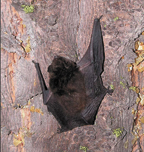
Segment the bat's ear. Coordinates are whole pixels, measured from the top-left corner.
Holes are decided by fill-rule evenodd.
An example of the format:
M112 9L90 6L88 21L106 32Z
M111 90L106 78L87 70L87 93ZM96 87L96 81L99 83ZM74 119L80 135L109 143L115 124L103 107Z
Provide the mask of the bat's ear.
M55 59L61 58L61 56L57 55L55 55L54 58Z
M68 72L70 72L74 71L78 69L78 67L76 63L77 62L74 62L70 60L68 60L68 61L63 63L63 64L66 70L67 68Z
M75 68L78 69L79 69L80 66L76 64L78 63L75 62Z
M47 72L52 72L52 67L51 64L48 68Z
M74 71L80 70L79 69L79 65L78 67L77 63L74 62L73 72Z
M57 54L56 56L55 54L54 59L58 58Z

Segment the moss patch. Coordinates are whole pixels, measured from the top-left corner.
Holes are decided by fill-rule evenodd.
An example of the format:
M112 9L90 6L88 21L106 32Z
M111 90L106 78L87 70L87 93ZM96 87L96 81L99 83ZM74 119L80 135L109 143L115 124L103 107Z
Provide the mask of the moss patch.
M118 129L114 129L113 132L113 133L117 138L122 135L123 131L121 128L116 128Z
M34 6L33 5L27 6L29 5L21 5L21 6L23 9L25 13L33 13L34 11Z

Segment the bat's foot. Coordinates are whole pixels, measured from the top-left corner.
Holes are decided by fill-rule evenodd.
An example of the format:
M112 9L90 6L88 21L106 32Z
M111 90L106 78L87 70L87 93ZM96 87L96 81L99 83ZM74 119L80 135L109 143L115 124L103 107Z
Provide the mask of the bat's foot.
M112 89L110 89L110 86L108 86L107 91L108 94L111 95L113 95L111 94L115 91Z
M63 132L67 131L69 130L65 127L61 127L63 128L58 127L57 130L58 135L59 134Z
M61 128L59 127L58 126L57 131L58 134L61 133Z

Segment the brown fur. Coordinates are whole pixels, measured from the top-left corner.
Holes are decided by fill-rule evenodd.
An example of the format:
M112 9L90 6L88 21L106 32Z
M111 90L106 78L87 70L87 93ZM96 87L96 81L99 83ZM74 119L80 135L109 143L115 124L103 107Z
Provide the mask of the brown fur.
M49 84L50 88L60 105L67 111L69 115L74 115L77 113L79 113L85 108L86 104L86 93L85 88L83 75L82 74L77 66L78 65L74 62L65 58L59 56L55 58L54 59L52 63L48 68L48 70L50 78Z

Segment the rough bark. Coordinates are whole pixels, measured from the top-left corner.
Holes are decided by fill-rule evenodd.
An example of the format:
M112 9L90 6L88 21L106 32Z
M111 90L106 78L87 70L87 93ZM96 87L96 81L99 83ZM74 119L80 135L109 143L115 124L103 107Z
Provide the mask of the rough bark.
M144 42L144 35L140 35L144 30L144 1L142 0L87 0L22 0L2 0L1 4L1 83L1 152L61 152L75 152L82 151L79 146L88 147L87 152L104 152L108 151L117 152L131 152L144 151L144 124L141 120L144 115L144 106L142 103L144 92L144 71L139 72L138 66L144 66L144 61L138 65L134 65L137 55L133 52L134 46L134 42L139 39ZM58 124L52 115L47 112L47 108L43 105L40 86L34 66L31 62L33 59L40 63L41 68L48 86L48 77L47 68L56 53L76 61L81 59L87 49L89 42L94 18L103 15L101 22L104 40L106 61L105 59L105 71L103 75L104 86L114 85L114 92L112 96L107 95L104 99L100 108L96 121L96 125L80 127L64 133L57 134L57 130ZM34 13L25 13L20 5L30 5L30 2L34 7ZM120 127L123 131L120 137L116 137L112 131ZM141 90L137 93L128 88L131 86L137 87ZM132 64L132 68L129 73L127 64ZM132 114L133 109L138 113Z

